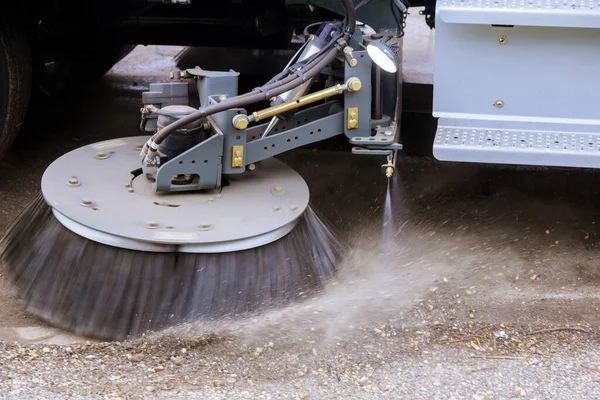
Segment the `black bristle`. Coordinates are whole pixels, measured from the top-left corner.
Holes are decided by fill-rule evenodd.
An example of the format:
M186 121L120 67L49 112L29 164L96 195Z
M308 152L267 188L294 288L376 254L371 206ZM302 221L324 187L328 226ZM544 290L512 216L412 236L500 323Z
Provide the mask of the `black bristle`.
M162 329L180 323L257 311L282 304L312 290L319 289L333 276L344 252L345 247L309 206L292 232L272 243L253 249L221 254L207 254L142 252L109 246L89 240L70 231L54 218L52 211L40 194L9 227L0 250L7 277L16 295L24 301L28 310L54 325L80 335L107 340L119 340Z

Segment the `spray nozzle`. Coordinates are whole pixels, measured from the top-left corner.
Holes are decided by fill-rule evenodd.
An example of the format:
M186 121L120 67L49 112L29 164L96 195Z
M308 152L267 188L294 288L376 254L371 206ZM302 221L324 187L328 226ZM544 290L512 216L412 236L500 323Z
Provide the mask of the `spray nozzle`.
M382 168L385 168L385 176L389 179L391 178L395 170L395 166L391 159L388 159L388 161L386 164L382 165Z
M394 172L394 168L390 166L386 168L386 170L385 174L388 179L390 179L392 176Z

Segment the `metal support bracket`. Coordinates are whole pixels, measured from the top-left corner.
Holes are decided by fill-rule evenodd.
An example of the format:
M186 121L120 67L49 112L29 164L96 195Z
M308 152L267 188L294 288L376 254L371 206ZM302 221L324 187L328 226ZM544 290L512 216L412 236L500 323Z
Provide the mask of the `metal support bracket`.
M393 150L378 150L370 149L359 147L353 147L352 150L352 154L362 155L383 156L391 156L393 152Z
M222 173L223 175L240 174L245 172L245 150L247 134L245 129L239 130L233 126L232 121L235 115L242 114L246 114L246 109L235 108L213 115L213 119L219 130L223 135L224 139ZM238 167L238 159L234 164L234 158L237 158L232 150L235 148L239 151L242 159L242 165ZM219 102L220 95L213 95L208 97L209 104L214 104Z
M234 96L238 94L238 81L239 73L231 70L229 71L208 71L198 67L186 70L186 74L194 78L197 82L197 87L200 98L200 103L202 107L208 105L210 96L217 94L229 96Z
M215 134L199 144L169 161L160 167L156 174L156 180L153 185L154 191L159 192L172 191L170 192L209 189L214 189L221 180L222 161L224 137L212 119L209 117L210 124L216 129ZM179 175L185 175L191 181L187 184L178 185L173 183L173 178Z
M402 144L396 142L395 131L395 125L382 127L378 126L376 129L376 134L368 137L355 137L350 139L350 143L363 148L366 150L387 151L402 150ZM367 154L380 155L376 153L369 153L368 151L360 152L352 150L354 154Z
M344 118L344 133L349 138L370 136L371 128L371 100L372 96L371 73L372 62L366 50L353 51L354 58L358 61L355 67L351 67L348 63L344 63L345 75L346 79L352 76L359 78L362 83L362 87L359 91L353 92L347 90L344 94L344 105L345 109Z
M273 134L281 133L294 127L298 127L332 114L343 111L343 107L341 103L336 100L330 100L320 104L318 104L306 109L300 110L291 117L281 121L273 130ZM249 127L246 131L247 137L247 143L261 138L264 131L268 124L267 122L266 123Z
M250 142L247 146L247 155L246 164L254 163L302 146L320 141L342 134L344 130L344 112L340 111L318 119L280 133Z

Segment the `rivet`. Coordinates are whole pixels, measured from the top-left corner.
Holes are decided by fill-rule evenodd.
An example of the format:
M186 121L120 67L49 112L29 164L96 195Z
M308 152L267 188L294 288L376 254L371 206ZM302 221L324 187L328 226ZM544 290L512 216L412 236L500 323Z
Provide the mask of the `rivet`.
M256 168L256 164L252 163L253 164L249 164L247 167L248 170L250 171L254 171Z
M215 227L211 224L207 223L202 223L201 225L200 223L199 229L203 231L207 231L212 229Z
M290 208L291 211L293 211L297 210L297 207L295 205L291 205Z
M148 229L156 229L159 225L155 222L148 222L145 224L145 228Z
M104 160L108 158L108 155L106 153L102 152L97 152L95 156L95 158L100 160Z
M273 208L274 211L279 211L280 209L281 208L277 205L273 206Z
M80 186L81 183L80 182L77 177L73 176L71 177L70 177L67 183L70 186Z
M80 204L85 207L89 207L93 204L91 200L87 199L83 199Z
M507 44L508 40L508 38L504 35L502 35L498 37L498 44L503 45Z
M276 195L280 195L284 193L284 188L280 186L275 186L277 187L272 188L271 192Z
M493 104L493 106L500 109L504 107L504 105L505 105L503 100L496 100Z

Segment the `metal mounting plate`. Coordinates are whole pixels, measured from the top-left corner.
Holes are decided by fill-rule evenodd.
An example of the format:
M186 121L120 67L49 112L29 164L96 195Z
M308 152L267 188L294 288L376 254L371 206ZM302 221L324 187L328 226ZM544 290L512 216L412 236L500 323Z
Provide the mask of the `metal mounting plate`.
M42 192L58 219L65 227L86 238L109 245L143 251L210 253L228 252L257 247L279 239L291 231L308 205L309 199L308 187L300 175L279 160L271 159L263 161L255 171L234 177L220 191L160 194L153 192L151 183L142 174L133 179L131 172L140 166L139 151L148 136L138 136L103 142L101 151L98 143L85 146L64 155L51 164L42 177ZM69 184L70 177L76 177L77 185Z

